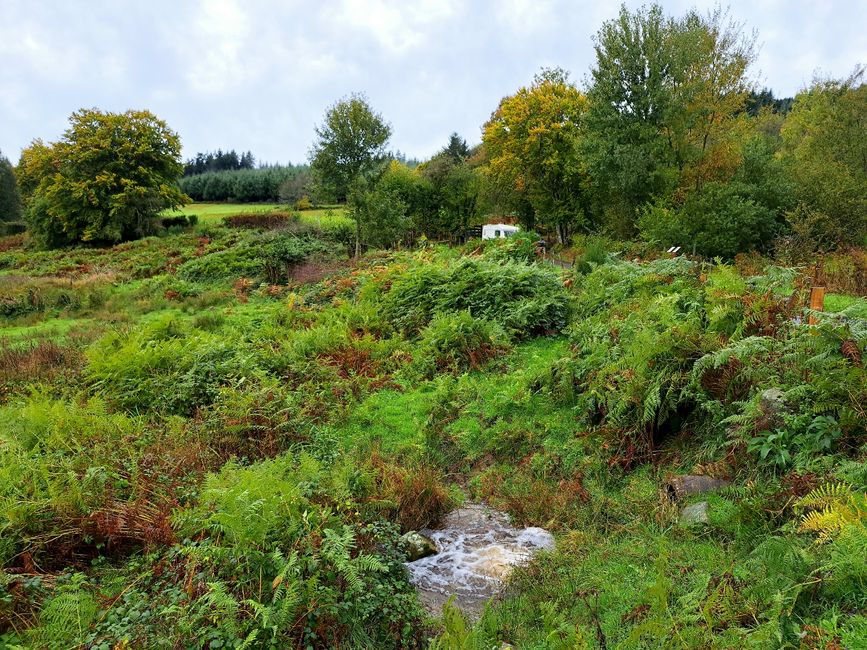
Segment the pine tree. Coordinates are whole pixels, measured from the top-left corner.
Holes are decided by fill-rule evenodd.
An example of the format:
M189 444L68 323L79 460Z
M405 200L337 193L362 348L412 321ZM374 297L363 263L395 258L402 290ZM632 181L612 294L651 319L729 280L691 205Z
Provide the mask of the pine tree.
M15 174L11 164L7 158L0 153L0 222L17 222L21 220L22 213L21 198Z

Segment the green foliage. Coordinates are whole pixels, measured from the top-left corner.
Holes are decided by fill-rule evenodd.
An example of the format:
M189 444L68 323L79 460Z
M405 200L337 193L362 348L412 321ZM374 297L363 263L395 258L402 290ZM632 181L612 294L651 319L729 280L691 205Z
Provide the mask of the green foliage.
M395 555L377 556L358 549L359 535L376 545L396 533L343 523L353 504L351 498L360 477L349 465L337 465L328 470L310 456L284 455L248 468L230 464L204 483L199 507L181 514L178 525L191 537L199 530L209 531L212 541L185 547L182 552L207 575L209 595L180 612L179 629L196 636L206 633L278 647L294 640L318 645L335 638L349 638L373 647L381 644L398 645L398 641L383 623L390 621L408 646L413 638L402 626L418 620L421 611L406 598L407 586L401 581L404 569ZM286 557L281 548L295 549Z
M390 179L393 174L386 174L371 191L360 191L355 195L351 215L360 226L360 236L365 245L376 248L390 248L405 241L410 233L412 221L408 213L409 206L404 197L405 193Z
M755 56L754 41L719 8L704 16L693 10L678 18L667 17L659 4L632 11L623 6L618 17L604 23L595 40L596 62L592 69L584 148L592 177L603 185L604 194L613 204L607 227L623 235L631 234L639 209L654 197L669 197L699 188L704 181L727 181L738 162L733 140L750 85L746 73Z
M52 648L75 647L82 641L86 631L97 616L98 608L96 598L88 590L85 576L81 574L74 574L57 586L53 595L44 605L40 613L40 626L35 631L33 638L39 646Z
M373 111L363 95L352 95L330 107L326 113L324 123L316 128L317 139L311 151L311 169L321 183L325 184L339 199L348 197L353 185L362 178L368 178L385 159L385 147L391 134L391 129L381 116Z
M568 79L568 73L560 69L546 69L536 76L532 87L520 89L515 95L503 99L483 129L483 142L488 160L486 174L489 181L496 189L504 208L517 213L526 229L533 229L538 221L539 225L556 230L560 243L565 243L571 230L584 226L585 212L588 203L583 191L588 184L584 166L576 155L579 138L579 125L587 109L587 100Z
M415 215L416 227L430 239L447 239L452 242L458 241L470 224L474 223L479 211L479 201L482 183L478 156L470 157L471 153L464 140L453 134L448 145L438 154L419 166L417 170L421 178L427 181L428 204L427 209L419 209Z
M195 282L213 282L218 280L244 278L251 279L266 279L273 284L285 283L290 279L294 267L312 257L320 259L326 256L329 249L326 243L314 237L278 231L247 239L229 249L216 251L188 261L178 269L179 276L185 280Z
M754 201L750 196L749 188L732 182L728 183L707 183L701 190L691 193L680 208L674 209L658 205L648 205L639 217L637 225L642 237L665 248L676 246L703 256L733 258L735 254L755 250L766 250L779 231L774 212Z
M859 69L850 78L843 80L818 80L797 96L792 110L782 129L785 159L796 182L798 205L788 216L796 235L814 250L849 244L860 245L867 234L867 201L865 197L867 185L867 172L864 165L865 145L861 136L865 111L867 107L867 86L861 82L863 70Z
M5 222L20 222L22 217L22 206L20 193L14 170L8 159L0 153L0 223Z
M237 203L289 201L281 190L286 184L301 176L302 170L296 167L270 166L256 169L244 169L228 171L213 171L182 177L179 181L180 190L195 201L229 201Z
M391 287L385 295L383 301L384 313L397 329L409 334L417 333L439 313L468 311L473 317L497 322L510 334L520 337L559 331L565 324L569 309L567 295L556 272L551 269L512 262L500 263L468 259L447 267L433 265L419 266L393 278Z
M537 261L537 244L540 237L534 232L519 232L504 239L495 239L483 240L482 244L484 251L485 258L496 261L506 262L510 261L528 264ZM473 242L474 247L478 242Z
M730 425L733 437L746 442L759 459L780 467L809 466L811 459L834 451L849 440L856 440L864 431L865 368L843 354L842 341L851 341L850 346L861 349L866 345L863 326L857 320L850 323L829 321L817 328L794 327L777 337L744 337L697 361L693 374L695 381L705 385L698 403L710 413L730 414L722 423ZM780 413L769 412L763 404L761 393L764 388L781 388L786 409ZM726 409L723 403L726 394L731 401Z
M179 137L163 122L147 111L128 111L122 114L105 113L95 110L81 110L70 116L71 125L60 141L47 145L38 140L22 153L20 167L29 223L33 232L44 246L54 247L83 242L115 242L138 238L153 233L160 211L184 205L188 200L175 184L182 171Z
M114 461L117 445L137 440L142 424L137 418L109 413L103 401L95 399L83 404L54 400L42 395L36 395L26 401L3 408L0 413L4 433L0 447L0 559L5 564L23 550L37 556L53 530L63 530L65 535L74 536L81 533L82 518L105 504L112 492L119 500L131 496L131 484Z
M642 267L631 263L605 264L581 279L578 320L569 328L575 351L574 360L565 367L558 367L556 371L572 377L577 397L578 409L590 418L603 417L607 424L644 436L645 431L655 436L657 431L679 424L690 408L681 393L689 382L692 363L717 344L715 337L704 330L701 291L692 265L683 259L657 261Z
M169 413L190 414L198 407L213 402L221 386L240 380L253 373L250 351L219 334L186 329L170 316L156 321L148 327L136 332L110 334L89 352L87 374L94 391L106 396L116 404L128 410L148 409Z
M498 325L489 321L473 318L469 312L459 312L455 314L444 314L436 316L420 333L420 339L417 347L418 353L414 360L424 375L431 376L442 373L456 373L481 369L487 361L501 353L506 347L507 336Z
M712 648L853 645L862 637L865 583L864 484L865 325L854 305L807 324L790 292L802 289L802 274L756 257L729 265L670 259L628 262L641 247L586 234L575 239L576 267L570 274L535 259L533 234L455 249L426 244L421 252L374 251L350 265L332 263L331 253L348 221L302 218L274 229L232 229L213 224L107 248L31 251L13 240L0 254L4 341L0 368L0 643L14 647L420 647L489 648L505 643L529 648L656 647ZM448 607L440 624L426 616L407 577L401 532L426 527L465 499L507 510L516 525L541 525L557 533L557 547L518 568L477 620ZM728 477L734 485L687 501L708 501L707 524L675 526L679 507L664 489L672 473ZM410 207L414 189L436 185L422 173L398 166L387 184ZM784 205L785 197L752 171L748 197L762 206ZM836 253L830 273L857 286L857 255ZM457 147L440 155L463 166L468 153ZM749 163L762 167L768 144ZM847 486L810 491L843 480Z

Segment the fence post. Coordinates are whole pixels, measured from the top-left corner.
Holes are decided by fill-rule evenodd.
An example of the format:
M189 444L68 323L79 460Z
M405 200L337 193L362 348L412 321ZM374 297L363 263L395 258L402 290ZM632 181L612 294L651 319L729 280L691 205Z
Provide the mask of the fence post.
M824 311L825 293L825 287L815 286L811 288L810 295L810 309L816 311ZM819 321L812 313L809 317L808 322L811 325L816 325Z

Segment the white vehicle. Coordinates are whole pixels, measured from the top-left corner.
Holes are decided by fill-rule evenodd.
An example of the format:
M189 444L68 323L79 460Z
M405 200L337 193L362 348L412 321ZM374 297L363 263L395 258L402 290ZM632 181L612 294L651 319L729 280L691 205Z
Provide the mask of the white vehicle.
M520 231L518 226L506 224L487 224L482 226L482 239L487 239L506 238Z

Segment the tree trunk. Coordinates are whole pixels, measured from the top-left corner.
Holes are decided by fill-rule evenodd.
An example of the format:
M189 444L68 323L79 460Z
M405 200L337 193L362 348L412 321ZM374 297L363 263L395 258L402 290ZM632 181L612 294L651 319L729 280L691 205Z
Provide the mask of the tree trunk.
M356 230L355 253L356 258L360 256L361 249L360 240L360 221L356 216Z

